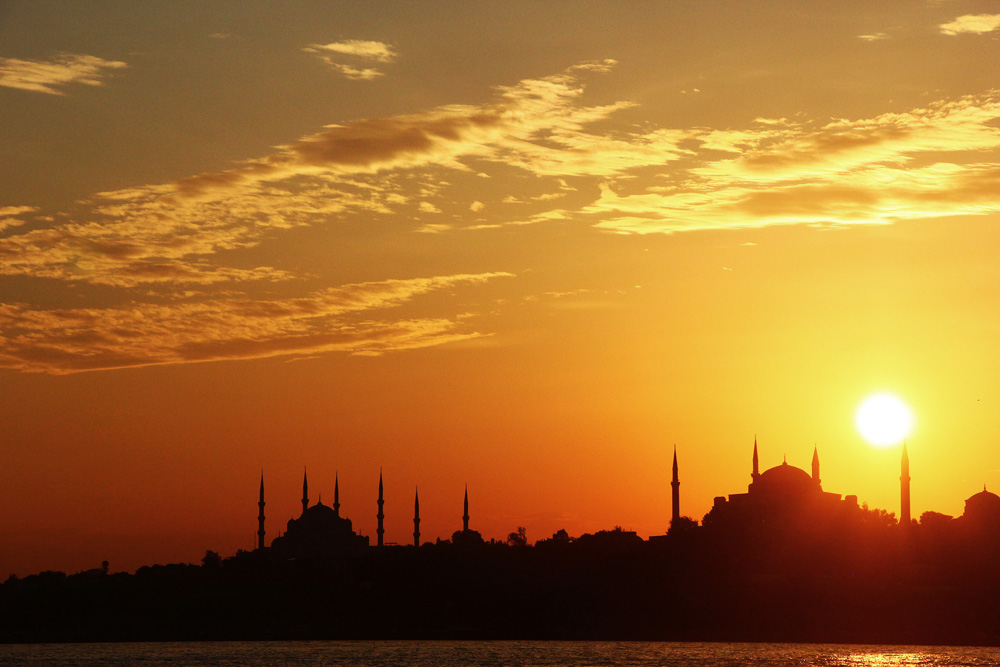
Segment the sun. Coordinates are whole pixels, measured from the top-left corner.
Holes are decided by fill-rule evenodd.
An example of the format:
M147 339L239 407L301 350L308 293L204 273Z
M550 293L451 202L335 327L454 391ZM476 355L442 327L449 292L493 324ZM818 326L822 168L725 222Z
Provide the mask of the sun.
M908 435L913 424L913 415L904 402L894 395L886 393L879 393L868 397L862 403L857 411L855 421L859 431L866 441L874 445L882 447L898 444Z

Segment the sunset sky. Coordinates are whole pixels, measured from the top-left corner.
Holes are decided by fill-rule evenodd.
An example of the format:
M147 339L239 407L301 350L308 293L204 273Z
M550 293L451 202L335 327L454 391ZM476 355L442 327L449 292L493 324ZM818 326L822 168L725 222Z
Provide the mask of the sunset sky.
M573 536L619 525L645 536L665 533L670 519L670 463L674 444L680 460L682 513L701 520L715 496L746 491L755 436L763 469L787 461L806 469L817 446L824 488L899 514L899 447L874 448L857 434L853 412L872 392L890 391L911 406L916 424L908 438L914 518L928 509L958 516L971 494L1000 481L1000 5L966 0L709 2L680 0L657 2L54 2L27 0L0 3L0 439L0 575L159 563L198 561L208 548L226 555L254 546L259 475L265 472L268 540L300 509L302 470L308 465L311 499L330 503L338 473L343 513L374 540L378 470L385 479L386 541L410 542L414 489L419 486L423 541L461 529L462 493L468 483L473 528L499 540L523 525L531 542L564 528Z

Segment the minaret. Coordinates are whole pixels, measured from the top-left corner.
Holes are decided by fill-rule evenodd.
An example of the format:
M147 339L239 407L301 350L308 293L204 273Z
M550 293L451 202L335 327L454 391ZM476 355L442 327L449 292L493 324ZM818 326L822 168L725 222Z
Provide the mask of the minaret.
M812 477L818 486L821 480L820 479L820 466L817 447L814 444L814 452L812 460Z
M340 509L339 494L339 473L335 473L335 479L334 500L333 507L336 518L340 516L339 509Z
M259 525L257 534L258 540L257 549L263 549L265 545L265 518L264 509L265 505L264 494L264 488L263 473L262 471L261 476L258 507L259 505L259 512L258 521Z
M677 521L680 517L679 502L679 488L680 484L679 479L676 446L675 444L674 449L672 471L672 480L671 484L672 490L672 523Z
M755 435L754 446L752 464L752 482L756 482L759 477L759 466L757 444L757 439Z
M464 502L463 527L463 531L469 531L469 506L467 486L466 484Z
M910 501L910 486L909 461L905 442L904 440L901 461L901 475L900 479L901 485L901 512L900 525L904 528L908 528L911 522Z
M419 547L420 543L420 537L419 526L420 522L419 511L419 501L418 488L415 492L414 515L413 524L414 522L414 530L413 534L415 547Z
M308 508L308 490L307 473L304 467L303 486L302 509L303 516Z
M377 505L378 503L377 524L377 546L381 547L384 543L383 539L384 531L383 522L384 518L383 507L384 503L383 490L382 472L380 468L380 474L378 496Z

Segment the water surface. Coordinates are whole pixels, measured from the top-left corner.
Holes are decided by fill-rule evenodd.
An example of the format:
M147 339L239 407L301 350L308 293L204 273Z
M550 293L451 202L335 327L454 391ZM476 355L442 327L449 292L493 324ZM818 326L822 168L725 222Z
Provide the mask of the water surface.
M51 644L0 645L0 665L7 667L133 667L318 667L322 666L371 667L679 667L812 667L854 667L923 666L944 667L1000 665L1000 649L976 647L870 646L851 645L698 643L644 642L417 642L413 641L343 642L218 642Z

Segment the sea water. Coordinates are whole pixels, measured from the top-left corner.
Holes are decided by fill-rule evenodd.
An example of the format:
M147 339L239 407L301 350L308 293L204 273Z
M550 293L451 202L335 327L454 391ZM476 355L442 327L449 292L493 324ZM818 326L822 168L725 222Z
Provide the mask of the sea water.
M98 667L304 667L337 666L379 667L509 667L726 667L731 666L788 667L842 667L925 666L943 667L1000 665L1000 649L977 647L880 646L856 645L699 643L650 642L531 642L416 641L288 642L209 642L53 644L0 645L0 665L7 667Z

